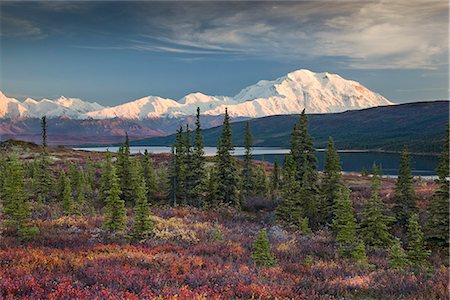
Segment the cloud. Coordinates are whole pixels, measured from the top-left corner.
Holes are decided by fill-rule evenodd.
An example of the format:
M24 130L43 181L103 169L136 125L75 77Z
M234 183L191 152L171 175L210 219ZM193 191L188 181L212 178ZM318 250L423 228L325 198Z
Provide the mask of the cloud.
M5 16L2 16L0 29L0 36L5 37L24 37L41 38L45 36L40 27L28 20L24 19Z
M56 28L73 34L79 29L80 41L89 42L84 48L164 52L180 56L177 58L193 61L197 58L221 55L229 59L261 59L295 61L299 59L324 60L334 59L345 68L360 69L431 69L448 64L448 15L449 5L447 1L398 0L344 1L316 1L219 2L215 1L177 2L127 1L106 3L98 2L42 2L37 9L41 12L46 10L60 17L57 24L47 24L47 28ZM38 34L42 27L37 23L22 18L23 24L12 24L7 32L24 32ZM88 39L84 37L94 33L91 28L110 33L107 39L96 38ZM61 14L70 14L70 18L63 18ZM64 23L68 19L72 20L70 26ZM41 15L41 20L47 20ZM73 20L79 20L77 25Z

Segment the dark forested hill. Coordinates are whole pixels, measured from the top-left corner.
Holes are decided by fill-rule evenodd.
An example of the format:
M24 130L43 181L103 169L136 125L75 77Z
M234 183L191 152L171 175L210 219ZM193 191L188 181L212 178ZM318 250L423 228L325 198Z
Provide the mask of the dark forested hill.
M317 148L325 148L329 136L333 137L338 149L367 149L393 151L399 151L406 144L412 152L440 152L444 138L446 126L449 119L449 101L433 101L402 104L393 106L387 106L330 114L315 114L309 115L310 130ZM254 119L250 121L255 146L265 146L288 147L292 128L297 120L299 115L280 115ZM132 142L133 145L172 145L175 136L171 136L146 139ZM245 122L232 123L233 133L233 140L236 146L243 146ZM221 130L220 126L204 130L204 138L206 146L215 146Z

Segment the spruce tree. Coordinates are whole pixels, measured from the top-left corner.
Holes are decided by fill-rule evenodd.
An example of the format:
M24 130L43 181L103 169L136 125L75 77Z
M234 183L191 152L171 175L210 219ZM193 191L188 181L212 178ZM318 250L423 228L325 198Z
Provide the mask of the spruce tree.
M135 203L135 213L134 234L136 238L142 238L146 236L152 229L153 223L150 217L149 207L146 190L145 181L143 177L139 175L139 183L137 186L135 193L136 193L135 198L136 196Z
M216 206L217 206L219 200L218 199L218 184L216 168L212 167L210 168L209 168L207 184L206 185L206 189L207 191L205 201L203 205L203 207L208 208L212 208Z
M205 169L204 147L203 140L201 125L200 120L200 109L201 108L197 107L195 135L194 136L194 144L191 162L191 183L192 181L191 197L195 206L200 207L203 205L204 195L206 191L206 181L207 175Z
M429 214L425 226L426 240L428 245L434 248L442 248L448 251L449 243L449 208L450 204L449 181L448 179L449 175L449 133L447 127L447 134L437 170L439 188L434 193L431 199L428 210Z
M254 241L252 254L251 256L256 266L272 266L276 264L276 260L272 253L271 246L268 240L267 236L266 229L262 229L259 233L255 241Z
M417 266L425 266L427 263L427 258L429 257L430 253L425 247L424 239L421 227L419 223L418 216L417 214L413 214L408 218L407 233L407 252L408 258L411 262Z
M127 133L125 137L125 141L119 148L116 165L117 171L117 175L119 179L120 189L122 191L121 198L128 204L133 204L133 190L135 187L131 181L131 170L130 151L129 138Z
M449 175L449 145L450 144L449 137L450 131L449 133L450 128L449 127L450 125L448 124L444 141L444 143L437 170L437 174L440 182L447 182Z
M267 178L265 170L263 166L261 166L257 168L256 169L253 176L254 177L253 181L254 181L253 185L254 189L254 194L257 194L264 197L268 194L269 187L268 185Z
M42 143L43 151L46 152L47 150L47 120L45 115L41 118L41 122L42 138Z
M408 219L410 215L418 211L416 201L413 178L409 164L410 164L410 160L409 153L406 147L402 151L401 157L401 161L398 178L397 180L394 198L396 202L395 210L399 224L406 224Z
M177 156L175 152L175 148L176 147L172 146L171 151L171 153L169 165L169 170L170 192L170 198L172 206L175 207L177 206L178 180L178 165Z
M110 189L107 195L105 209L105 214L104 225L105 229L111 232L122 231L126 229L126 213L125 202L120 197L121 192L120 189L119 180L116 174L115 166L111 168L111 176Z
M111 185L113 174L113 169L114 167L112 163L112 158L111 154L108 150L105 156L105 161L102 166L101 170L100 185L100 197L102 201L102 202L106 203L106 200L109 194L111 189Z
M238 185L237 170L235 160L232 156L232 151L234 151L234 147L232 143L232 129L231 129L229 117L227 109L226 108L225 112L221 135L218 142L217 149L216 162L218 185L218 197L221 202L232 205L238 208L240 204L238 201L237 189Z
M16 154L12 154L7 160L5 168L5 175L3 181L3 191L2 196L4 213L7 217L5 224L13 227L21 238L25 240L31 239L38 233L38 229L30 224L30 207L27 194L25 189L23 173L23 169L18 157Z
M63 212L65 215L69 215L73 213L73 200L72 189L71 185L70 180L67 175L63 172L61 173L62 191L62 206Z
M271 185L270 183L271 191L271 195L273 199L277 198L278 196L279 189L280 185L280 173L279 166L277 160L275 160L274 163L271 176Z
M312 138L308 131L308 120L304 109L303 110L297 123L294 128L291 139L291 148L290 153L296 165L297 173L296 178L300 183L301 191L300 195L301 199L299 200L304 210L305 217L307 217L314 228L317 228L320 219L317 212L320 206L319 201L318 173L316 169L316 165L317 159L314 153L315 151Z
M242 181L243 197L249 197L253 192L258 190L254 186L253 178L252 155L252 135L250 127L250 123L247 121L246 123L244 137L244 146L245 150L244 159L244 164L242 172Z
M187 152L185 148L185 142L183 128L181 125L178 131L177 131L175 144L174 145L174 158L173 163L175 183L176 182L174 193L175 192L176 197L184 202L187 198L186 191L185 183L186 185L186 179L188 171L186 164L187 160Z
M358 245L358 239L356 235L356 232L358 228L355 217L354 218L352 203L349 197L350 191L346 188L342 188L340 197L336 200L335 207L334 216L332 224L336 237L336 241L339 246L339 253L341 257L345 257L349 258L354 256L355 250Z
M408 257L406 253L403 248L399 239L394 239L393 243L389 251L389 255L388 259L390 267L396 269L403 269L408 266L409 262Z
M156 196L155 195L157 191L157 182L156 173L148 152L145 148L144 153L144 154L141 161L142 166L141 167L143 175L146 185L146 191L147 199L151 199Z
M387 211L382 201L379 196L380 187L381 183L375 163L373 167L372 186L372 195L364 212L363 213L363 217L361 223L361 232L366 245L375 247L384 248L390 245L392 241L391 235L389 232L390 228L390 224L393 220L387 215Z
M284 179L281 191L281 197L282 201L277 208L276 213L276 217L278 221L286 225L295 227L301 230L305 230L304 225L305 215L301 201L301 189L300 182L296 178L297 171L295 163L292 156L288 154L283 165L283 177Z
M343 186L342 176L341 174L342 168L341 168L339 156L335 148L333 139L330 136L326 153L324 169L324 176L321 183L322 202L320 211L321 223L322 225L331 224L333 217L333 213L335 201L339 196L340 191Z
M192 151L191 136L191 132L187 123L185 134L183 138L183 146L185 153L184 159L185 159L184 166L185 164L185 171L183 189L184 187L183 198L185 204L192 205L192 197L191 199L192 191L192 170L193 172L192 163Z

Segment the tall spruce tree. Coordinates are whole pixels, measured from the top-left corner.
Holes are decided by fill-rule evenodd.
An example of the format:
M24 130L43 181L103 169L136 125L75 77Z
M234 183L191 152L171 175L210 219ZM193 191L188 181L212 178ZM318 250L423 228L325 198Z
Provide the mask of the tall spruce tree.
M291 148L290 153L296 165L297 171L296 179L300 182L301 191L299 195L301 204L305 214L313 228L317 228L320 220L318 213L317 213L320 206L318 179L318 173L316 169L316 165L317 159L314 153L315 149L313 145L313 141L308 131L308 119L304 109L301 114L298 122L294 128L291 139Z
M253 144L252 139L252 135L250 127L250 123L247 121L246 123L244 137L244 145L245 149L244 158L244 165L242 171L242 188L244 197L249 197L256 189L254 188L252 160L252 146Z
M428 211L429 213L425 226L426 240L428 245L434 248L442 248L448 251L449 245L449 208L450 204L449 177L449 130L447 129L445 141L437 170L439 187L434 193L431 199Z
M125 202L120 198L120 194L121 194L118 176L116 174L116 170L114 165L111 170L111 174L110 189L107 195L105 208L105 212L104 225L105 229L111 232L121 231L126 229L126 213Z
M117 159L116 166L117 175L119 179L120 189L122 193L121 198L128 204L133 204L133 190L135 187L133 184L131 174L130 146L128 134L125 135L125 141L119 148Z
M240 206L238 199L237 189L238 185L238 177L235 159L231 156L234 149L232 142L232 129L231 129L229 117L227 109L226 108L225 112L221 135L219 139L217 147L216 162L218 186L218 200L224 203L232 205L236 207Z
M106 200L111 190L111 183L113 179L113 169L114 167L112 163L112 158L111 154L108 150L105 156L105 162L102 164L100 182L100 191L99 189L100 198L104 204L105 202L106 204Z
M425 247L424 239L421 227L419 223L418 215L414 213L408 218L407 231L407 254L410 261L417 266L423 266L427 265L427 259L431 253Z
M372 185L372 195L364 212L361 224L361 232L366 245L382 248L388 247L392 242L392 238L389 232L391 222L394 220L388 216L387 211L382 201L379 197L379 194L381 183L376 165L374 164L373 168Z
M307 229L305 223L305 219L308 224L308 220L305 216L301 200L301 189L300 182L296 178L297 172L295 163L291 155L287 155L283 165L283 183L281 191L281 197L282 201L276 211L276 217L278 221L286 225L295 227L303 232L308 231L309 225Z
M268 193L269 188L267 180L267 176L265 170L263 166L260 166L255 169L253 177L253 186L254 190L253 194L254 194L265 197Z
M186 190L185 183L186 185L186 179L188 171L186 164L187 160L187 153L185 147L185 143L183 127L181 125L178 131L177 130L176 138L174 146L174 158L173 162L174 164L173 168L176 183L174 191L177 199L184 201L187 199Z
M320 211L321 223L322 225L331 224L333 217L333 213L336 199L338 199L340 191L343 186L342 176L341 173L342 169L340 163L340 159L335 147L333 139L330 136L328 143L324 167L324 176L322 180L321 185L322 201Z
M280 172L278 162L276 159L274 162L271 176L270 181L271 195L273 199L276 199L278 196L280 185Z
M64 173L66 172L61 172L62 192L62 206L63 212L65 215L69 215L73 213L73 209L74 205L73 204L73 200L72 189L69 177Z
M197 107L196 120L196 125L194 139L194 144L191 162L191 183L192 181L191 197L193 202L196 207L200 207L203 206L203 202L206 189L206 180L207 176L205 168L204 148L202 132L200 120L200 109L201 108Z
M144 154L141 161L141 167L143 175L145 182L147 199L151 199L156 196L157 188L157 182L156 173L148 152L145 148L144 153Z
M359 243L357 235L356 235L358 227L356 220L353 214L353 210L352 203L349 197L350 191L346 188L342 188L340 197L336 200L334 216L332 226L336 236L336 241L339 247L339 253L341 257L348 258L354 257L357 250L358 243Z
M44 151L47 151L47 120L45 115L41 118L41 122L42 138L42 146Z
M12 154L7 161L4 170L5 172L3 182L2 202L4 213L7 218L5 222L7 226L12 226L21 238L25 240L31 239L38 233L38 229L30 224L30 214L31 212L27 192L26 193L23 173L23 169L18 157L16 154Z
M191 199L192 191L192 170L193 172L192 165L192 153L191 132L188 124L187 123L185 134L183 138L183 142L184 146L183 146L185 153L184 159L185 159L184 166L185 164L185 169L184 184L183 186L184 190L183 195L183 199L185 204L192 205L192 197Z
M145 179L141 176L138 177L139 182L136 188L135 195L136 199L135 200L135 217L134 230L134 234L136 238L142 238L146 236L152 229L153 223L150 217L149 206L147 198L147 195L145 183Z
M402 152L401 157L401 165L400 163L399 173L396 185L394 197L396 204L395 210L397 217L397 221L402 225L406 224L408 219L410 215L418 212L414 187L414 179L411 173L410 164L410 158L409 153L407 148L405 147Z
M36 194L46 202L52 198L53 194L55 180L53 174L50 169L50 163L48 150L47 139L47 121L46 116L43 116L41 120L42 140L42 150L40 154L39 154L37 167L35 175L36 175L35 182L36 180Z
M172 146L171 151L171 153L169 165L169 170L168 174L170 183L170 201L173 207L175 207L179 204L177 203L178 183L178 170L179 166L178 164L177 157L174 146Z

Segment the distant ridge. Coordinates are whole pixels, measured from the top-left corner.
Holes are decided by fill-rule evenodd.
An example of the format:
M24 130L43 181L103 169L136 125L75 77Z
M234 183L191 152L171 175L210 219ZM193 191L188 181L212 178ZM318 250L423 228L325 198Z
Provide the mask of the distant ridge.
M308 116L310 129L316 148L325 148L329 137L332 136L338 149L366 149L386 151L400 151L404 145L408 146L410 151L416 152L433 153L440 152L444 139L446 127L449 120L449 101L445 100L440 101L420 102L378 107L360 110L355 110L331 114L312 114ZM254 146L289 147L291 130L298 119L298 115L278 115L249 120L253 134ZM173 144L175 135L153 138L131 142L133 145L156 145L161 146ZM233 131L233 141L236 146L243 146L245 122L236 122L231 124ZM207 146L215 146L221 131L221 126L203 130L204 141Z

